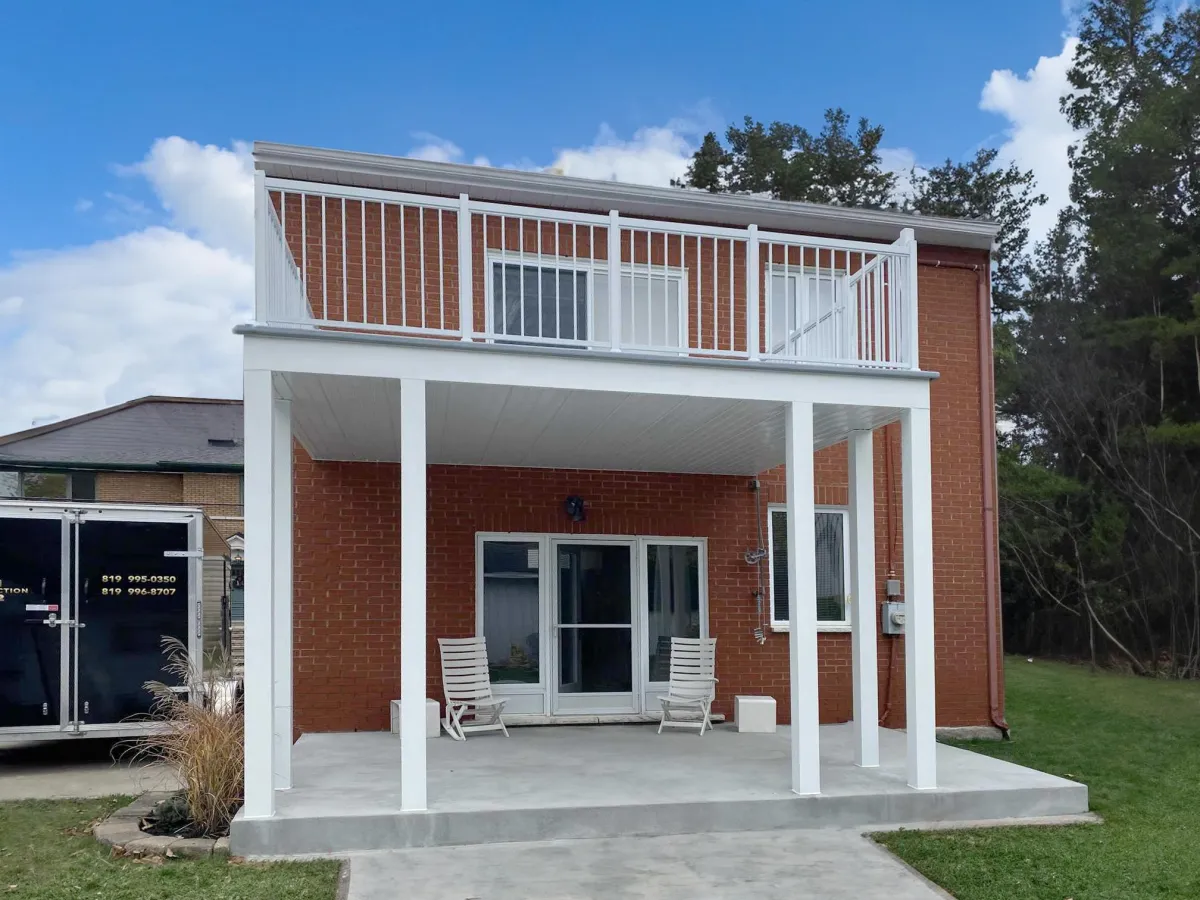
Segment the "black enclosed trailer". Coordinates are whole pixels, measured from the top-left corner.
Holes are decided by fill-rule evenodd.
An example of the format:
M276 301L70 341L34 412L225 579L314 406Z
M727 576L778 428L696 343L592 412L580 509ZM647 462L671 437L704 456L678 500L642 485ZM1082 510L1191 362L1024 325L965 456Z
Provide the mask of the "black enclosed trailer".
M144 686L148 680L167 681L161 638L175 636L187 646L192 660L198 662L203 654L202 585L204 518L201 510L146 506L0 501L0 743L73 736L116 737L145 733L152 725L140 719L150 710L152 698Z

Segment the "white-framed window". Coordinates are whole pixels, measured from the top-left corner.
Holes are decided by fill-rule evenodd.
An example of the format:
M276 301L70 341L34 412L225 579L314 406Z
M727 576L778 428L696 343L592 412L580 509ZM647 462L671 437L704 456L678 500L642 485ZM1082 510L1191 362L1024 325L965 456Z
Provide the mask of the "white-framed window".
M846 296L847 292L845 274L839 271L808 268L786 269L776 264L768 268L767 289L767 345L771 354L810 358L837 358L843 355L843 346L849 338L849 325L845 322Z
M521 257L498 255L489 258L488 301L489 333L499 336L546 339L553 341L587 341L592 333L592 317L593 273L591 268L555 259L539 261Z
M817 606L818 629L843 630L850 625L847 598L849 579L848 510L837 507L818 507L815 511ZM772 629L786 630L789 623L787 510L785 506L771 505L768 509L768 531Z
M543 538L539 535L505 536L484 536L477 533L477 633L487 639L489 671L493 685L514 688L539 689L544 680L542 665L543 597L544 589L542 576Z
M527 254L495 253L488 256L487 302L489 334L498 338L605 345L610 342L609 275L606 261L543 256L540 260ZM686 269L670 267L624 265L621 274L621 346L631 349L668 350L687 346Z

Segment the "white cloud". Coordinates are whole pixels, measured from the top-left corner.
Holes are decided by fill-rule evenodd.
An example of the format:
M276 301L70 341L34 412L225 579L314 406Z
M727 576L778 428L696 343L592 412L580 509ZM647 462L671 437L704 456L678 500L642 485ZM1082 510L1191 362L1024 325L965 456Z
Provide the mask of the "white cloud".
M224 248L246 259L253 259L253 169L249 145L236 141L230 149L194 143L178 136L156 140L143 161L124 170L143 176L150 184L175 227L200 239L211 246Z
M411 149L407 155L412 158L437 162L462 162L463 152L461 148L453 142L427 132L414 132L413 137L421 143Z
M881 169L896 175L896 192L903 197L910 197L913 192L912 176L914 168L920 170L914 151L907 147L889 148L880 147L878 151Z
M696 129L691 121L675 120L662 127L649 127L638 129L631 139L623 140L606 124L601 125L598 135L590 146L558 150L549 169L569 176L652 185L668 185L672 179L682 177L698 144Z
M545 166L528 158L509 163L505 167L535 171L547 171L584 178L654 185L668 185L672 179L683 175L698 144L702 127L690 119L674 119L665 125L638 129L630 139L621 139L609 125L602 124L595 139L590 145L556 150L552 164ZM431 161L461 163L468 161L465 151L453 141L428 132L414 132L412 136L417 143L407 153L407 157ZM487 156L475 156L470 161L473 165L491 166ZM702 118L712 118L704 106L698 111Z
M1030 223L1032 240L1042 239L1055 222L1058 212L1068 204L1071 175L1067 154L1068 147L1080 137L1068 124L1060 109L1060 99L1069 89L1067 78L1079 40L1073 36L1065 38L1062 51L1056 56L1040 58L1035 66L1021 76L1010 70L995 70L982 90L980 109L1004 116L1009 123L1000 152L1001 162L1015 162L1023 169L1032 169L1037 180L1037 187L1049 197L1047 204L1033 212Z
M465 161L465 155L462 149L453 142L428 132L414 132L412 136L421 143L409 150L407 156L411 158L436 162L444 162L461 163ZM471 164L479 166L489 166L490 162L486 156L477 156L472 159Z
M253 298L252 233L252 176L244 146L207 147L175 137L156 142L143 161L124 170L127 176L145 177L172 226L149 225L91 245L21 254L0 267L0 347L0 434L29 427L31 423L64 417L150 393L223 396L241 396L240 339L231 333L234 325L249 318Z
M85 213L93 209L94 203L91 199L85 198L80 198L74 206L74 210L78 213Z

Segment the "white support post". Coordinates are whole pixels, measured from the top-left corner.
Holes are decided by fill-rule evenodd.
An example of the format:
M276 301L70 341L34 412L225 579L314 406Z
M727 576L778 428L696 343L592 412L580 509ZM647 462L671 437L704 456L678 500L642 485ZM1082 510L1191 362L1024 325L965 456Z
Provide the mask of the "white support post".
M868 430L851 432L848 447L850 586L852 621L852 679L853 683L854 763L861 767L878 767L879 761L877 622L874 510L874 479L873 434Z
M402 379L400 408L401 518L401 703L400 722L401 760L401 811L422 811L427 809L426 709L426 574L427 570L426 531L426 382L419 379Z
M910 787L923 790L936 788L936 727L932 502L930 413L927 408L908 408L901 414L905 614L907 775Z
M244 731L245 800L243 813L246 818L271 818L274 814L273 716L275 675L274 670L273 567L274 481L272 468L274 435L273 408L274 401L273 374L266 370L246 370L244 374L244 461L245 588Z
M760 276L758 226L752 223L748 228L747 248L746 295L747 350L749 360L759 360L761 353L760 324Z
M813 403L792 400L786 407L785 442L788 553L790 718L792 791L801 795L820 794L819 720L818 693L816 568L815 541Z
M457 217L458 229L458 261L460 329L462 341L471 341L473 333L473 315L472 292L473 285L472 242L472 221L468 194L462 193L459 198L459 207Z
M908 257L902 294L905 306L905 343L904 348L910 368L917 371L920 367L919 360L917 280L918 268L918 247L913 229L907 228L901 231L899 242L907 247Z
M293 742L292 659L292 607L293 555L292 502L293 496L291 400L274 399L272 411L272 477L273 593L274 661L274 789L290 789L292 785L291 759Z
M611 209L609 216L608 242L609 322L611 351L620 352L621 336L622 301L621 280L622 265L621 256L621 232L619 212ZM632 261L632 242L631 244L631 263Z

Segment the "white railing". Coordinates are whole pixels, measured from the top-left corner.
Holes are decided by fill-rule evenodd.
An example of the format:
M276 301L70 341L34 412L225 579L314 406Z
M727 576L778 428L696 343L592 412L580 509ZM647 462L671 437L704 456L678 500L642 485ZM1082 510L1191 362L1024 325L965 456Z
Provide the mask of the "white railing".
M896 368L916 368L916 242L908 229L891 245L714 226L552 210L503 204L273 179L259 178L259 321L475 341L673 355Z
M303 276L287 247L281 222L274 212L262 173L256 173L255 196L256 282L256 319L271 323L309 324L312 317L306 296Z
M895 368L916 366L906 337L911 331L908 310L915 310L915 285L910 279L917 247L909 229L894 244L886 246L765 232L759 236L759 254L762 261L765 320L764 351L766 359L839 363Z

